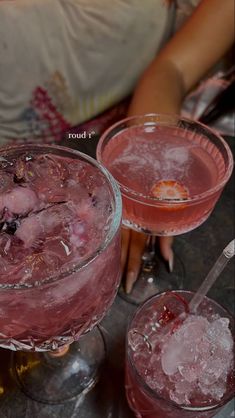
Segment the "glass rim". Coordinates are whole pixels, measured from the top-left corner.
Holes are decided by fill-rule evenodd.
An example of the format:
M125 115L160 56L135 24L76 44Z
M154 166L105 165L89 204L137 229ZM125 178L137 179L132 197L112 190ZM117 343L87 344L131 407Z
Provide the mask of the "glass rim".
M63 151L78 157L84 161L97 168L104 176L110 186L110 189L113 195L113 204L114 202L113 216L108 230L102 243L87 257L73 267L70 267L61 272L52 273L49 277L42 279L31 284L30 283L16 284L0 283L0 292L3 291L13 290L15 291L30 290L43 287L66 278L73 274L74 274L83 269L94 261L98 256L104 252L115 236L121 224L122 214L122 200L120 190L116 181L107 169L93 158L81 152L64 146L44 144L39 144L27 143L29 144L17 145L11 145L0 148L0 159L2 153L6 154L11 151L32 151L35 149L53 151L53 150L63 152Z
M133 314L128 323L126 334L126 352L127 360L131 364L132 371L137 378L144 390L150 396L155 399L159 399L164 401L169 405L177 409L182 410L194 412L206 412L223 406L233 398L233 393L223 398L217 403L215 405L207 406L201 406L193 407L189 405L183 404L178 404L172 400L164 397L159 394L147 384L141 375L136 368L132 358L129 352L130 347L128 339L129 332L131 329L133 323L139 313L147 304L153 300L170 293L183 294L187 294L192 295L196 293L194 291L186 290L172 290L159 293L150 297L139 306ZM203 298L210 301L215 305L216 305L224 310L230 318L234 319L233 315L229 311L229 310L216 301L206 296Z
M206 132L208 132L218 139L225 149L228 159L228 163L227 170L225 167L225 172L221 181L213 187L204 192L185 199L171 199L165 198L163 199L152 196L147 196L132 189L126 186L117 180L116 180L121 190L121 193L138 202L143 199L150 205L154 206L175 205L180 205L190 203L196 203L202 200L207 200L212 195L221 190L227 182L232 174L234 163L232 151L226 141L213 129L197 121L192 120L188 118L182 117L180 115L163 113L147 113L149 114L132 116L122 119L115 123L103 132L98 142L96 153L97 159L101 164L105 165L102 157L103 153L102 148L105 140L115 129L128 122L135 121L140 122L132 126L151 126L149 125L162 126L167 125L167 123L185 122L191 125L191 126L200 127ZM146 121L146 123L141 123L141 121ZM128 129L127 127L122 130Z

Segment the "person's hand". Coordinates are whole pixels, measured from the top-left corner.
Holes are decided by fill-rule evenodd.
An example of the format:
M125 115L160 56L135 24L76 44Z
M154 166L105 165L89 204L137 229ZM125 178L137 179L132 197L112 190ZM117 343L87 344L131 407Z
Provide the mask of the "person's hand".
M124 286L126 293L130 293L137 278L141 265L142 260L142 256L144 251L147 239L146 235L132 230L124 227L122 229L122 254L121 261L122 273L126 270L126 280ZM172 248L173 237L160 237L159 241L160 251L163 258L168 262L170 273L173 269L174 256Z

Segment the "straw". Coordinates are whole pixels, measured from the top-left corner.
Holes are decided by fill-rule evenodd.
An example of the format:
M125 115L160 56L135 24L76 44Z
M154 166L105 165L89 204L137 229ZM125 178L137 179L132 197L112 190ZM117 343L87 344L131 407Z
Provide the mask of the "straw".
M166 335L169 331L172 332L176 323L177 328L179 324L177 321L180 319L182 323L186 319L189 314L196 314L198 308L204 298L228 263L235 254L235 238L227 245L219 257L192 299L189 304L189 311L180 314L166 325L162 327L159 333L159 339ZM149 350L152 351L152 345L150 340L144 335L140 333L136 330L131 330L143 337L147 345Z
M189 304L189 309L190 313L196 313L197 310L203 299L209 291L215 282L230 260L235 254L235 240L232 240L225 248L208 274Z

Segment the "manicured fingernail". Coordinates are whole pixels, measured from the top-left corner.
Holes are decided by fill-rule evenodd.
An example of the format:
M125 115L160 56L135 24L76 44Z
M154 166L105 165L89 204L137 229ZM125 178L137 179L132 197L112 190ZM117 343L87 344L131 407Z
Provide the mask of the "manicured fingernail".
M130 272L127 274L126 283L126 293L128 294L132 291L133 285L135 281L136 275L134 272Z
M173 271L174 265L174 256L173 252L172 252L169 258L168 263L170 273L174 272Z

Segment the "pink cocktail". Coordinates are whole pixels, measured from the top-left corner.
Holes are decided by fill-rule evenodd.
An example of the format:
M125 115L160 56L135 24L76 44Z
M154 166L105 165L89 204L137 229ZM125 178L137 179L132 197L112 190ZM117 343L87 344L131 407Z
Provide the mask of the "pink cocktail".
M174 284L172 278L162 280L158 273L159 264L154 256L155 250L155 236L173 236L185 233L198 227L209 217L226 183L229 179L233 168L233 161L232 154L225 140L204 125L172 115L152 114L127 118L115 124L103 134L98 144L97 153L97 158L111 173L117 181L120 187L123 201L123 224L134 230L145 233L149 236L148 245L145 251L142 269L134 286L132 294L128 297L131 302L140 303L152 295L167 289L182 288L181 277L176 272L176 279Z
M109 170L120 185L123 199L123 223L127 226L140 231L158 235L178 235L196 228L207 219L220 195L223 187L232 172L232 156L226 142L201 125L187 121L182 121L176 117L153 116L133 117L117 124L106 132L98 147L98 158Z
M115 297L120 278L120 237L121 201L118 188L108 173L92 159L80 153L61 147L39 146L29 145L2 149L0 155L0 342L0 346L11 350L42 351L56 350L72 342L92 329L102 319ZM50 388L50 402L53 402L52 389ZM94 336L86 345L94 344ZM57 391L56 398L65 396Z
M192 293L184 291L177 291L161 294L148 300L136 313L128 329L126 351L126 393L129 405L134 412L137 418L210 418L216 415L220 408L233 397L234 387L234 364L233 360L234 336L234 320L230 314L213 300L205 298L199 308L197 315L186 315L186 319L182 320L178 317L187 312Z

